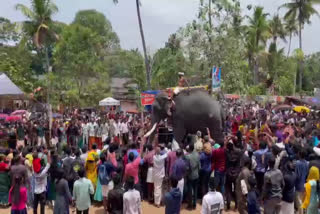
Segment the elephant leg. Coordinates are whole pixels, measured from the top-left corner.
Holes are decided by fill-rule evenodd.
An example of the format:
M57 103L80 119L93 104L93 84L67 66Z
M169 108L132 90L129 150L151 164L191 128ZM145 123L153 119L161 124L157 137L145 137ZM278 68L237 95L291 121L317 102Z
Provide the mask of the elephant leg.
M174 124L173 127L173 134L175 139L178 143L179 145L182 144L186 134L186 130L183 125L184 124L178 123L176 124Z

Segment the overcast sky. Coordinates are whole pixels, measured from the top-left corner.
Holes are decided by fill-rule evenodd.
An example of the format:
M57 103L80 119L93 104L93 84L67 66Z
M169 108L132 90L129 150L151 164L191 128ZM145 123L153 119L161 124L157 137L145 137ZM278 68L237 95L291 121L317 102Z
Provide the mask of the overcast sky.
M147 46L151 53L162 47L167 40L169 35L177 31L179 27L183 26L195 18L198 10L199 0L141 0L142 5L141 10ZM95 9L105 14L112 24L114 30L120 38L122 47L126 49L139 48L141 51L141 43L136 13L135 0L119 0L119 4L114 5L111 0L53 0L57 5L59 9L59 13L53 19L68 23L72 22L77 11L87 9ZM311 53L320 51L320 44L319 40L320 30L320 18L316 16L312 16L312 25L306 26L303 32L303 48L305 53ZM20 12L14 9L15 4L20 3L29 5L30 0L1 0L0 15L13 21L23 21L24 18ZM289 0L241 0L244 13L248 13L245 6L249 4L256 5L263 5L268 13L274 14L279 6ZM292 50L298 47L298 39L294 38L292 46ZM320 8L317 7L317 8L320 13Z

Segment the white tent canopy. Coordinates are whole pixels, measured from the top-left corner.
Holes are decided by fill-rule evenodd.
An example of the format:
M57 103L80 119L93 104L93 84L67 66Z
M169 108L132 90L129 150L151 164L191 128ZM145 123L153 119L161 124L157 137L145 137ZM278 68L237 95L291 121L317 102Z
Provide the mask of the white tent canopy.
M107 97L109 98L106 98L102 100L99 102L99 106L118 106L120 105L120 101L117 100L111 97Z
M13 83L5 73L2 73L0 70L0 95L21 95L25 94L20 90L20 88Z

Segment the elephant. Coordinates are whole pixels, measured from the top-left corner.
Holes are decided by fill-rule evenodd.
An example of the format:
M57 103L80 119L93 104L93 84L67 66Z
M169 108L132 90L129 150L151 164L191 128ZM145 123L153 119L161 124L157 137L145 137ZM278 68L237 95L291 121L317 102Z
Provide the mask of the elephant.
M206 127L209 128L211 137L217 142L223 142L224 138L223 132L224 122L224 113L219 103L212 98L206 91L197 89L187 90L181 92L174 96L172 100L169 97L167 93L163 92L158 94L155 98L155 100L152 106L152 115L151 113L152 126L151 130L144 136L149 137L149 141L152 141L154 137L154 132L160 121L167 118L172 119L173 134L175 139L178 143L183 143L183 141L188 134L194 134L198 131L200 131L206 135L207 131Z

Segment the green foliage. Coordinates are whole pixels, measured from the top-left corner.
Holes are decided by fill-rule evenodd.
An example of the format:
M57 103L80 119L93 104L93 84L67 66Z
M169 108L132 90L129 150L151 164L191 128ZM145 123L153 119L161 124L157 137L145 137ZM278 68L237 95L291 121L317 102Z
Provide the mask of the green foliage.
M30 0L31 4L30 8L22 4L17 4L16 9L20 11L27 19L24 23L24 29L25 35L32 43L35 47L40 48L45 47L49 45L58 38L52 27L52 16L58 12L57 6L50 0Z
M31 69L31 62L32 58L31 54L22 47L19 46L15 47L8 47L2 46L4 47L0 47L0 71L5 72L12 81L25 92L28 93L32 92L33 88L35 88L38 84L36 80L34 79L32 70Z
M152 70L152 88L159 89L176 86L178 81L178 72L184 72L190 85L201 85L210 84L210 74L213 66L222 67L222 92L227 93L258 95L268 94L273 88L275 94L284 95L295 95L297 79L301 77L303 81L301 91L307 94L320 85L320 53L305 56L301 49L296 50L293 55L289 57L292 36L296 35L306 23L310 23L311 15L319 13L312 7L316 3L320 3L320 0L304 0L292 1L282 6L287 8L287 12L283 18L278 15L271 17L265 12L263 7L248 5L248 10L253 9L251 16L243 16L239 0L201 0L198 17L170 36L164 47L157 50L150 61L150 66ZM121 50L119 38L112 28L111 24L102 13L92 10L79 11L70 25L52 21L52 17L58 10L51 0L30 0L31 4L30 8L20 4L15 7L26 17L21 33L18 25L4 18L0 18L0 45L13 41L17 44L13 47L0 46L0 71L5 71L12 80L25 91L29 92L40 84L44 86L50 83L52 104L62 103L68 106L94 106L103 98L111 95L109 84L111 77L127 77L131 79L138 87L129 89L129 93L138 95L142 91L147 89L145 70L150 71L146 68L144 58L138 50ZM49 65L53 65L53 72L46 75L46 81L38 82L33 78L35 75L44 74L48 71ZM278 38L289 41L289 50L285 57L283 47L277 47ZM301 61L306 62L302 70Z
M0 17L0 45L4 44L10 41L13 42L17 42L20 36L18 32L18 27L16 23L11 23L10 20L6 19L7 18Z
M304 75L303 86L304 91L313 91L314 88L319 88L320 84L320 52L317 52L317 53L307 56L305 59L304 71L305 71Z
M109 51L109 52L120 48L120 42L118 37L116 33L114 32L113 32L111 23L106 18L102 13L98 12L95 10L82 10L77 13L73 22L73 24L78 24L86 27L97 33L103 40L102 44L105 51Z
M284 26L282 22L282 19L278 16L280 15L275 15L269 22L269 31L273 39L273 43L275 43L276 45L277 40L279 37L283 40L285 41L285 38L286 34Z
M91 103L86 102L90 98L101 99L105 96L109 89L108 82L109 79L107 71L104 65L104 61L100 59L103 57L101 49L100 50L102 39L100 35L88 28L78 24L73 24L67 27L66 27L61 36L61 39L56 46L54 53L56 75L63 76L64 81L65 81L72 86L65 89L67 94L74 100L83 101L82 105L87 105ZM77 99L75 99L75 88L77 92ZM100 91L95 88L100 87ZM95 94L98 90L100 94Z
M292 0L291 2L283 4L281 7L288 9L284 17L286 18L293 17L300 23L303 25L306 23L309 24L311 16L315 14L319 14L317 10L313 7L316 4L320 4L320 1L318 0Z
M260 85L254 85L248 88L247 94L251 96L262 95L266 94L266 89L264 85L262 84L258 84Z
M152 87L156 89L164 89L169 87L173 87L177 86L178 80L178 73L181 72L185 72L186 70L186 61L181 51L175 52L171 51L173 50L169 48L160 48L155 54L153 58L153 62L152 71L153 69L152 78Z

